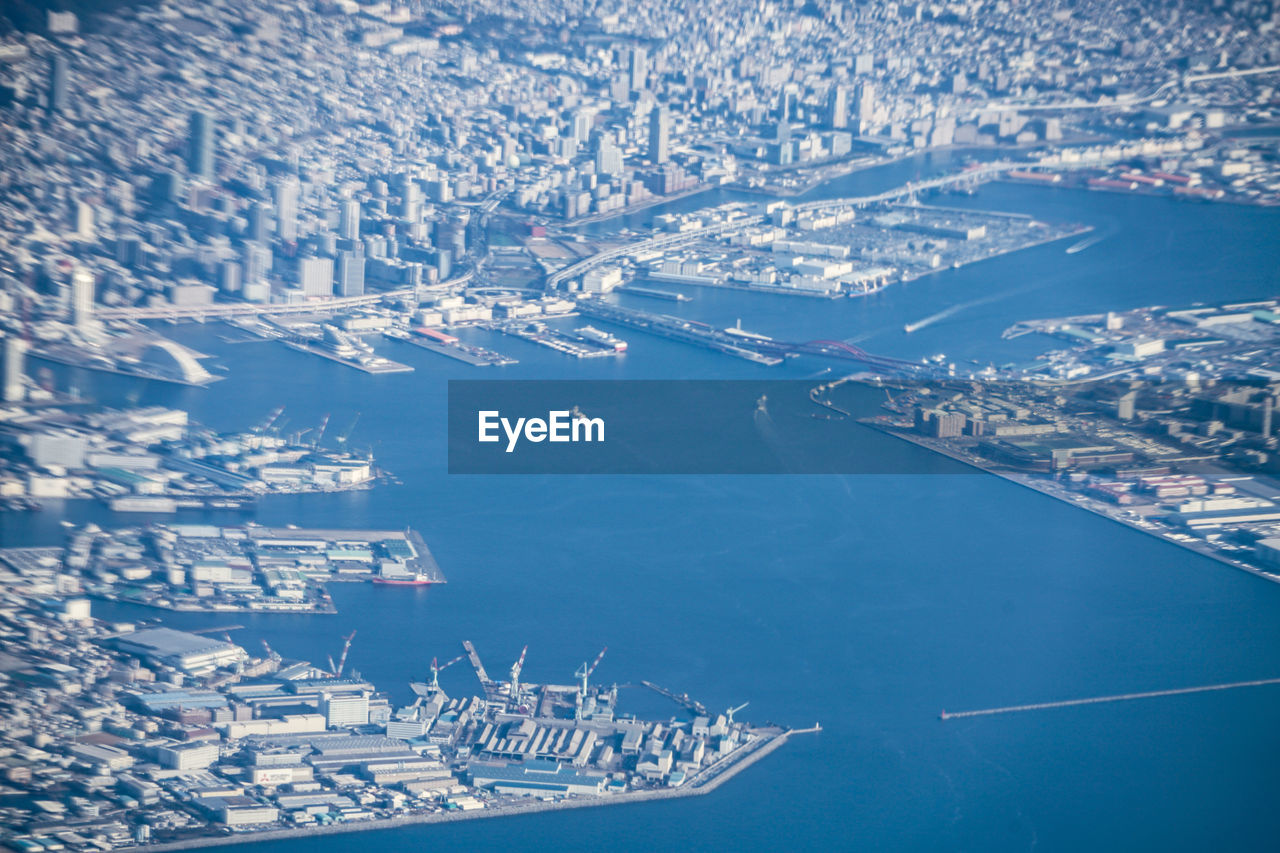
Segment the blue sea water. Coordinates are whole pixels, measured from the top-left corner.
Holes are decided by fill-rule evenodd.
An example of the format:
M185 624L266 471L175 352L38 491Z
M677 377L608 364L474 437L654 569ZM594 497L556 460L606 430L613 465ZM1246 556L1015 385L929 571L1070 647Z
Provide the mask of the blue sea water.
M723 709L750 700L740 718L825 728L794 740L708 797L259 845L259 851L578 850L648 851L660 846L694 850L1271 850L1279 831L1280 688L1270 687L941 722L938 712L1278 676L1280 666L1280 587L986 475L537 477L449 476L445 467L445 391L448 378L799 378L852 365L803 358L773 370L631 331L625 358L578 362L514 339L474 331L470 336L521 360L510 368L477 370L397 342L378 343L381 352L417 367L417 373L372 377L273 343L225 344L214 325L169 330L229 365L229 379L198 391L59 370L103 401L174 404L216 428L244 428L283 403L294 427L313 425L329 412L335 429L362 413L351 444L368 447L404 482L357 494L267 498L256 516L266 524L413 526L424 533L450 582L428 590L335 584L336 616L240 616L235 639L253 650L262 637L284 655L323 661L356 628L350 664L403 702L429 662L472 639L492 672L502 672L528 643L526 679L567 682L576 666L609 645L597 678L623 684L649 679ZM705 290L681 305L624 297L629 304L747 328L788 339L843 338L874 352L914 358L939 352L984 363L1029 359L1052 340L998 338L1017 319L1274 295L1280 254L1276 211L993 184L974 197L944 200L1093 224L1105 239L1075 255L1054 244L923 279L863 301L827 302ZM56 543L61 519L131 522L85 503L0 518L4 544ZM827 193L841 194L931 168L916 162L850 177ZM642 688L625 689L624 708L665 719L678 709ZM461 663L440 678L455 695L475 689L471 672ZM179 627L227 624L227 616L179 615L168 620ZM901 327L955 305L958 311L910 336ZM94 605L99 615L139 618L152 611Z

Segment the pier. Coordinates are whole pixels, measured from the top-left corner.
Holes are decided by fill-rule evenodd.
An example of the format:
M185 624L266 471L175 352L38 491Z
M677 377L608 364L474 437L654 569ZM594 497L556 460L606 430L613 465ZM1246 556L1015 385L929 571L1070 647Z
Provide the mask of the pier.
M1044 710L1083 705L1108 703L1189 694L1280 684L1280 677L1256 680L1123 694L1011 706L955 712L942 711L939 719L944 720L1020 712Z

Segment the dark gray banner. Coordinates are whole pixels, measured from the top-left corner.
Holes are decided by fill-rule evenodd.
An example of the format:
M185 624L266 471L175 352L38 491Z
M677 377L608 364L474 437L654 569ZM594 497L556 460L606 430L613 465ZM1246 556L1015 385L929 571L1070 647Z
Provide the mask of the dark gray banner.
M833 389L814 381L484 381L454 380L449 383L449 470L451 474L848 474L975 473L973 469L859 420L886 417L884 389L849 382Z

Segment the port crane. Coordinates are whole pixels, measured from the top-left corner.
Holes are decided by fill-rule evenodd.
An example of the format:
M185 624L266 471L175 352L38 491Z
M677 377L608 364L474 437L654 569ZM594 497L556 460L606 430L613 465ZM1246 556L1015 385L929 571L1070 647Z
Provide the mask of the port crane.
M742 710L748 706L749 702L744 702L743 704L735 708L727 709L726 714L727 722L729 726L732 726L734 722L734 714Z
M575 677L581 679L581 696L584 701L588 690L588 680L598 666L607 651L607 646L605 646L589 666L585 661L574 673Z
M527 652L528 646L526 645L522 650L520 655L516 662L512 665L510 672L511 683L510 686L510 694L513 700L519 696L520 682L520 677Z
M335 441L340 448L345 448L348 439L351 435L360 419L361 413L357 412L349 426L341 433L335 437Z
M262 434L267 432L279 419L285 408L283 405L273 410L264 420L252 429L252 434Z
M269 659L278 663L283 659L268 643L265 639L261 639L261 644Z
M417 709L424 701L440 692L438 681L439 673L457 663L467 656L465 653L454 658L442 665L438 664L438 658L433 657L430 666L430 683L411 682L411 688L417 696L412 708Z
M326 414L320 422L317 429L311 446L318 449L327 427L330 419L330 414Z
M355 629L349 635L344 638L344 645L341 654L337 663L335 664L332 656L328 657L331 675L334 678L340 678L346 663L352 642L356 634Z
M442 665L437 665L437 658L433 657L430 668L431 676L430 688L434 691L439 689L438 680L439 673L457 663L467 656L465 653L454 658Z

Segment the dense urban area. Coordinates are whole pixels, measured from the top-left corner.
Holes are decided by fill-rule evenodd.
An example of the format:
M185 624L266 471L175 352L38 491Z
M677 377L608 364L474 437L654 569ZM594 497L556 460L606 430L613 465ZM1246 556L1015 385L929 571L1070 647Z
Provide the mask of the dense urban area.
M475 648L425 661L405 707L354 670L353 631L325 666L235 644L236 624L199 633L93 616L98 603L166 611L339 614L326 588L340 581L423 587L446 579L417 531L175 522L177 511L253 510L272 495L374 488L384 477L354 412L300 425L282 411L246 412L240 429L221 433L166 405L103 406L67 384L55 365L198 388L227 378L228 368L183 340L184 322L216 323L224 343L287 347L377 378L415 369L386 355L406 343L475 368L515 364L514 356L476 343L472 330L524 340L576 359L620 359L634 332L773 367L810 355L857 373L813 389L820 416L849 422L842 394L854 386L885 389L884 412L863 423L1272 580L1280 580L1279 305L1274 298L1149 309L1022 321L1004 333L1061 342L1029 365L903 359L868 353L833 329L808 341L779 340L724 317L708 324L619 302L618 293L676 306L707 288L809 300L863 300L921 278L1058 241L1069 254L1090 248L1097 224L977 209L962 202L986 182L1242 206L1280 204L1280 6L1272 2L715 0L707 2L423 2L156 0L83 16L26 2L0 14L0 511L32 512L65 499L95 499L110 513L148 513L113 528L67 522L59 546L0 549L0 842L17 852L217 844L244 833L275 837L707 793L802 730L745 723L661 686L593 683L604 650L561 685L524 682L525 647L503 680L490 679ZM956 166L869 196L812 198L811 191L836 178L935 152ZM654 690L682 711L665 722L624 714L626 689ZM436 677L464 660L476 671L478 694L450 698ZM906 324L910 335L944 316Z

